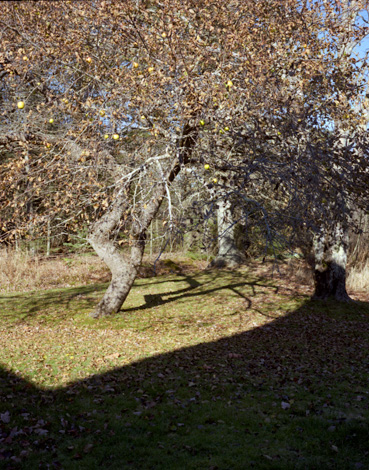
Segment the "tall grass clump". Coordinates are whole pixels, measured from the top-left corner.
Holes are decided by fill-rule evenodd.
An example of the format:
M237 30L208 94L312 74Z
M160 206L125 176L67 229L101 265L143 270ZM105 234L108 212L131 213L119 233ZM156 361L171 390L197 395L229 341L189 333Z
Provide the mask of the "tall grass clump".
M356 291L368 291L369 287L369 259L366 259L366 261L356 266L353 266L349 272L347 283L347 287L351 290Z
M79 256L75 255L67 257L47 258L40 256L33 256L24 251L19 251L8 249L2 249L0 252L0 292L30 291L31 290L46 289L56 287L66 287L76 284L85 284L93 282L107 280L108 270L104 265L96 256L90 255Z

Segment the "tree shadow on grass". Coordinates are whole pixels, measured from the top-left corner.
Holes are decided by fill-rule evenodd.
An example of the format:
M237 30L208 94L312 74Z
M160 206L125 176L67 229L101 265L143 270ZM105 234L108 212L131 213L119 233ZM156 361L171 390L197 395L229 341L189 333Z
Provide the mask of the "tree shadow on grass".
M144 294L144 304L130 308L124 308L121 313L124 314L139 310L145 310L154 306L159 306L179 300L187 298L196 298L200 293L204 295L226 290L230 290L238 296L244 299L247 303L247 308L251 308L252 304L252 300L237 289L238 288L248 286L251 290L252 296L256 296L255 287L273 288L275 294L279 292L279 287L266 280L260 279L256 279L252 281L245 281L245 274L235 271L230 274L228 271L220 271L208 270L203 272L203 275L206 275L206 281L199 283L198 276L180 275L175 279L170 282L186 282L189 286L173 291L168 291L152 294ZM238 278L242 279L239 283L233 281ZM216 280L216 286L208 286L215 282ZM226 282L230 277L233 282ZM156 283L150 283L151 286Z
M36 292L29 292L0 297L0 306L1 316L5 319L13 320L17 323L21 323L36 317L41 313L48 314L50 309L56 309L58 321L74 316L77 311L90 310L94 308L98 302L100 294L107 289L107 284L96 284L92 285ZM240 292L237 288L249 286L254 296L256 287L272 288L278 294L278 287L259 278L253 281L245 281L242 273L216 272L205 271L199 275L178 275L174 277L168 277L166 281L159 280L151 281L139 280L133 288L132 292L134 296L135 289L149 287L169 283L185 283L189 286L183 288L150 294L143 294L144 300L144 305L125 308L121 311L121 315L162 305L186 298L196 298L200 291L202 295L208 294L229 289L245 300L250 309L252 305L251 299ZM51 321L55 321L55 317L50 317ZM240 282L233 282L240 277Z
M368 392L369 342L369 308L367 304L343 305L332 302L308 302L299 309L266 325L233 336L155 356L69 385L56 390L42 390L2 368L0 376L0 468L50 469L55 468L76 469L249 469L369 469L369 396Z
M1 316L5 319L17 319L17 322L22 322L38 315L39 312L47 311L47 309L57 308L58 312L58 317L61 320L76 313L70 310L71 303L76 300L80 300L79 304L79 308L90 307L97 301L95 294L106 290L108 284L92 284L92 285L35 292L28 292L0 297L0 306Z
M159 306L186 298L195 298L200 294L197 292L190 292L199 287L203 287L203 284L189 282L190 286L176 291L171 291L155 294L145 294L144 297L145 304L138 307L127 308L122 310L123 314L134 311L141 310L145 310L154 306ZM247 309L252 307L252 300L237 290L238 287L242 287L249 286L252 290L254 296L255 294L255 286L264 287L270 287L270 285L260 284L262 283L254 282L246 282L234 283L220 287L215 287L204 290L201 292L203 295L210 294L227 289L232 291L247 302ZM275 287L275 293L278 293L278 287ZM187 277L186 280L188 282Z

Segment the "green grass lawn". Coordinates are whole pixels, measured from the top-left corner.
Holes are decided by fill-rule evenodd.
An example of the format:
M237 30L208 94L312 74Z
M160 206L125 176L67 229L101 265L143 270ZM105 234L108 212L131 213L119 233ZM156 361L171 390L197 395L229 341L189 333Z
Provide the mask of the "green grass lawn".
M252 269L232 272L202 271L184 275L176 274L137 280L122 312L113 317L97 321L87 316L104 292L107 284L100 284L37 292L0 295L0 468L54 469L250 469L369 469L369 306L362 302L346 305L310 301L308 295L288 280L261 278Z

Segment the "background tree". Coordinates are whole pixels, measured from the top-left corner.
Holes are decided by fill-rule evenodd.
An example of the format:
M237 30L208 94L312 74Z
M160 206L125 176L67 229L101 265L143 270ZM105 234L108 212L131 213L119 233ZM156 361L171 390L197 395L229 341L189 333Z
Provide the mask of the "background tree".
M333 114L335 132L338 140L332 148L333 151L341 150L345 154L352 153L351 157L355 165L361 160L363 165L366 158L359 149L363 145L357 141L367 132L368 114L366 108L366 96L367 86L365 77L367 73L366 57L357 60L357 64L353 58L354 49L367 32L366 27L359 35L351 34L357 27L360 13L366 13L367 2L345 0L347 1L341 2L341 7L335 14L340 17L340 21L343 28L337 42L337 58L336 75L337 79L345 83L346 77L352 75L353 65L361 64L354 73L359 93L352 93L352 85L340 90L330 97L330 100L335 102L340 113ZM346 274L347 254L349 243L349 228L355 220L355 212L356 202L352 201L352 193L355 189L351 188L350 193L337 191L331 186L330 191L329 208L337 216L323 221L318 232L315 236L313 245L315 258L314 274L315 282L315 288L314 299L325 299L331 297L341 301L349 301L350 299L346 291ZM336 173L335 181L341 181L346 178L347 167L336 165L334 169ZM355 160L355 154L360 158ZM354 187L356 181L352 181Z

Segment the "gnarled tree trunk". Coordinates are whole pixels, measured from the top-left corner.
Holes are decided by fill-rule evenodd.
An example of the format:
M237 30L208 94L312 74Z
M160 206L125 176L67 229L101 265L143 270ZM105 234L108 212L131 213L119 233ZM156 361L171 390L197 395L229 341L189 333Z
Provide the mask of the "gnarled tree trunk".
M346 290L346 272L348 239L348 231L342 223L337 222L331 229L326 229L316 236L313 244L315 260L314 274L315 292L312 299L319 299L324 300L330 298L340 301L346 302L351 300Z
M136 237L132 243L131 249L129 254L124 254L110 237L115 228L120 224L124 214L128 207L128 200L125 193L123 192L117 196L114 203L110 209L104 216L95 223L90 232L88 240L98 255L108 266L112 274L112 278L109 286L102 299L95 310L91 315L94 318L109 315L118 312L121 308L128 295L136 277L139 268L141 264L145 246L143 238Z
M218 253L215 259L211 262L210 267L223 268L227 267L234 268L244 263L245 261L245 256L239 249L236 242L236 223L235 223L231 208L231 203L226 198L218 200L217 205L218 206L217 213L218 237Z

